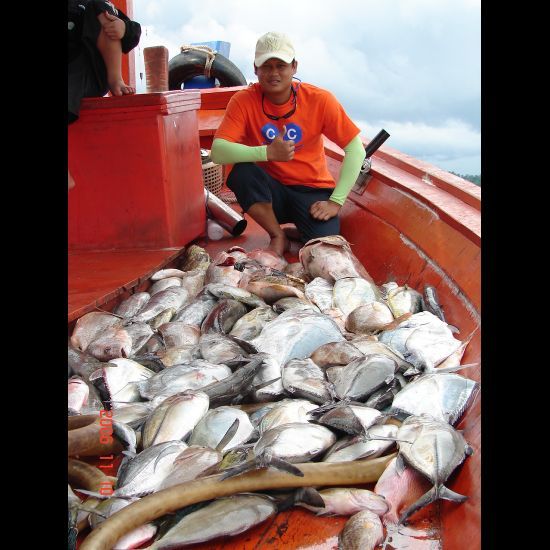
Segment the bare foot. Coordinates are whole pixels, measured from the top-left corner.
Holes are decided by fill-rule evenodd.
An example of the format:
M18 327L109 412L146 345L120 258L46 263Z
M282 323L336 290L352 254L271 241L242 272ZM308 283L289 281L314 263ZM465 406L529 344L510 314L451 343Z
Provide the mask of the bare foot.
M109 88L113 96L118 96L135 94L136 91L134 87L129 86L121 79L116 79L109 83Z
M299 232L297 228L292 226L287 226L289 227L284 227L283 230L286 236L289 240L300 241L301 241L300 233Z
M289 241L284 234L278 236L272 237L269 245L266 249L274 251L277 254L282 257L285 251L289 250L290 246L290 242Z

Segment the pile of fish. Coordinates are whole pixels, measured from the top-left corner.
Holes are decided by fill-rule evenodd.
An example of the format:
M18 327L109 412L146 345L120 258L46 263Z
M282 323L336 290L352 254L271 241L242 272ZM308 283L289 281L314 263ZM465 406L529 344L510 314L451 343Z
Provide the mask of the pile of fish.
M477 392L479 384L457 373L467 343L456 338L457 329L447 324L433 287L426 287L423 294L392 282L377 286L340 235L310 240L299 252L299 262L290 264L269 251L232 248L211 259L205 250L192 244L178 269L164 269L152 275L148 292L135 292L112 312L94 311L79 318L69 341L68 415L88 414L112 408L114 431L125 449L114 492L88 518L92 529L121 508L153 492L222 471L225 478L258 468L276 468L299 476L303 474L294 464L311 461L332 463L372 459L399 449L398 460L391 472L412 469L428 480L433 487L397 519L401 524L418 510L441 497L461 503L466 498L445 487L446 480L473 450L454 427ZM154 538L150 549L173 548L241 533L290 506L302 506L318 514L351 515L340 537L341 549L374 548L384 540L384 518L391 510L383 494L355 488L309 488L283 494L279 492L240 494L205 502L132 531L115 548L133 548Z

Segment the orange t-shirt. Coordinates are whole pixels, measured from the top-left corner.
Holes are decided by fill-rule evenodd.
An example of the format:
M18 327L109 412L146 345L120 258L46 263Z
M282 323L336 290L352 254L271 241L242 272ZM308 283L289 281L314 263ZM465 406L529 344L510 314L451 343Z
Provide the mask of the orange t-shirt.
M295 154L293 160L286 162L273 161L257 162L271 176L286 185L302 185L320 188L335 188L335 182L328 170L325 157L322 134L342 148L346 146L360 131L347 115L332 93L307 83L293 84L296 91L296 111L288 118L275 121L266 117L262 109L262 93L260 84L256 83L236 93L228 103L224 117L214 137L249 146L268 145L282 130L285 125L288 131L283 139L295 141ZM281 105L274 105L264 97L264 108L266 113L276 116L284 115L293 108L293 93L288 102Z

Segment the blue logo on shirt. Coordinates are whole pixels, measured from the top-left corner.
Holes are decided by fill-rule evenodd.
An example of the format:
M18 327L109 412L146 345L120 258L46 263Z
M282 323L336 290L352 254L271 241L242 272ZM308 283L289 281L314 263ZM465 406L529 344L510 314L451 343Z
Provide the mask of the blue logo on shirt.
M302 138L302 131L300 127L295 124L291 123L286 125L287 132L283 139L285 141L293 140L297 144ZM264 138L266 143L271 143L280 133L279 129L272 123L268 123L261 128L261 133Z

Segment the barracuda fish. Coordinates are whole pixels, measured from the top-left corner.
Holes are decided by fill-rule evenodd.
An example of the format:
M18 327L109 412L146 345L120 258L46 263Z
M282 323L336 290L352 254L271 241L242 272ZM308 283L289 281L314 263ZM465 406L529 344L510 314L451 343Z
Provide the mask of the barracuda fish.
M231 330L238 319L239 319L248 312L247 307L242 303L236 300L230 299L221 299L204 320L201 326L201 332L204 334L210 332L218 332L224 334L228 334Z
M195 360L166 369L156 374L152 377L136 384L141 397L145 399L153 399L159 396L167 397L186 390L196 390L215 382L222 380L231 375L231 370L226 365L220 364L214 364L204 360L196 359Z
M257 349L270 355L266 360L266 366L252 384L260 384L269 380L281 377L281 369L284 364L291 359L302 359L306 358L324 343L345 341L337 326L332 320L324 315L307 310L299 311L290 310L281 314L263 328L261 334L251 342ZM283 395L283 389L282 382L279 381L254 393L254 399L258 401L272 400L276 396Z
M426 413L435 419L454 425L460 418L479 388L479 383L454 373L423 374L406 385L394 398L389 412L403 416L419 416Z
M159 489L160 485L169 472L175 459L188 446L181 441L168 441L148 447L124 464L124 467L119 468L115 490L111 496L123 498L143 496Z
M317 516L352 515L364 510L369 510L378 516L382 516L388 512L389 507L384 497L366 489L348 488L331 488L322 490L317 493L322 499L324 503L324 507L319 507L306 503L300 501L301 496L304 492L304 489L299 489L295 497L297 504L316 513Z
M349 277L362 277L368 281L373 282L371 277L363 266L354 255L347 240L337 234L332 236L322 237L313 239L307 242L299 251L299 259L305 270L312 278L321 277L330 283L334 283L338 279Z
M315 362L319 367L324 368L337 365L347 365L354 360L363 357L366 355L352 343L345 341L325 344L316 349L310 356L311 360Z
M94 311L86 314L79 318L76 323L72 334L70 340L72 347L80 351L86 351L89 345L105 331L110 328L120 328L122 325L122 321L119 317L106 312L96 312Z
M277 317L277 313L267 305L265 306L256 308L247 313L237 320L229 333L230 335L243 340L249 341L257 337L266 324Z
M390 289L387 293L386 297L386 301L395 318L398 318L406 313L410 313L414 314L423 311L422 304L423 304L422 295L405 284L404 286Z
M193 325L200 328L204 320L217 303L217 300L209 294L199 294L189 303L176 312L173 321L179 321L189 325Z
M355 334L369 334L383 329L386 325L395 319L389 307L383 303L378 301L373 302L359 306L348 314L345 325L346 330Z
M323 458L323 462L334 463L341 462L345 462L369 458L376 458L384 454L395 445L395 440L397 436L398 428L395 424L377 424L368 429L365 435L347 437L337 442L327 453Z
M150 294L147 292L138 292L133 294L129 297L123 301L115 308L114 313L124 319L130 318L137 314L141 308L143 308L150 298Z
M182 287L182 279L179 277L166 277L168 278L163 278L155 282L148 290L151 296L153 296L158 293L171 287Z
M282 384L285 391L292 397L299 397L307 399L315 403L323 404L331 400L333 393L332 386L327 381L323 370L310 359L292 359L285 364L282 370Z
M341 400L346 398L358 401L364 400L370 396L373 392L385 384L389 384L393 380L397 368L397 364L393 359L381 354L373 354L355 360L339 371L334 384L336 394Z
M404 511L399 520L400 524L404 523L411 515L427 505L441 498L458 503L464 502L468 497L450 490L443 485L452 473L473 451L460 432L456 430L447 423L423 415L409 417L403 423L398 432L399 457L403 457L410 466L425 476L433 484L433 488Z
M348 277L339 279L334 283L333 292L333 304L346 316L348 315L358 307L362 305L370 304L380 299L380 293L375 284L360 277Z
M247 414L243 410L228 406L221 406L208 411L195 427L189 441L190 445L204 446L216 449L223 453L233 449L247 442L254 432L254 428L251 423ZM220 449L218 446L236 420L237 422L237 429L233 436Z
M207 270L211 262L210 256L205 249L197 245L192 245L185 251L185 257L180 268L186 272L197 269L205 271Z
M348 520L339 536L338 543L339 550L374 550L384 539L383 525L378 515L369 510L364 510L355 514Z
M165 398L147 419L142 428L142 445L144 449L163 442L179 440L184 441L208 410L209 406L209 396L200 391L186 390L185 392Z
M181 321L172 321L159 326L157 330L161 335L166 348L178 347L186 345L198 345L201 333L199 328L193 325L189 325Z
M208 541L223 536L233 536L243 532L263 522L277 513L277 507L274 501L270 497L254 494L242 494L219 499L213 502L205 507L186 516L166 533L162 538L149 547L149 550L165 550L178 548L182 546Z
M267 305L262 299L244 289L221 283L210 283L204 287L204 291L220 299L230 299L235 300L252 307L266 307Z

